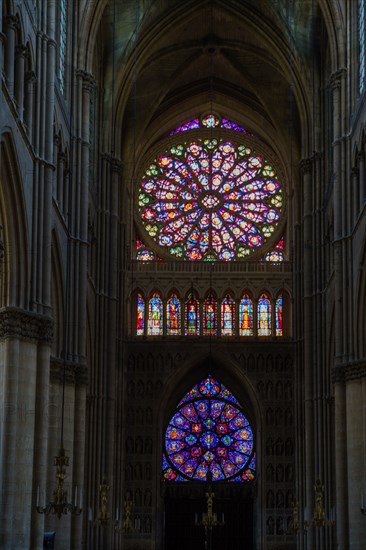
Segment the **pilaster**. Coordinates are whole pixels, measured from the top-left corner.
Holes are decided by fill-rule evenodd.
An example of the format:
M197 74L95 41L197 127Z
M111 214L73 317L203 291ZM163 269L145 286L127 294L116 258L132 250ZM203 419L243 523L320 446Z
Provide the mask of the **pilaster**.
M18 44L15 49L15 98L17 106L19 120L23 122L24 106L24 97L25 75L25 63L28 52L27 47L23 44Z
M12 99L14 95L14 79L15 57L16 33L19 26L18 18L14 15L8 15L5 19L6 36L5 57L5 67L6 81L9 94Z

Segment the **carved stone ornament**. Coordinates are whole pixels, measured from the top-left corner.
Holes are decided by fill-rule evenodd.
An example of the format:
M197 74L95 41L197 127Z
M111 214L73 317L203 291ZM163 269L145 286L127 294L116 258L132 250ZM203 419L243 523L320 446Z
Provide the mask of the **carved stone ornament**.
M65 379L66 383L74 385L88 385L88 372L87 365L78 363L67 362L65 369ZM63 360L59 358L51 357L50 368L50 381L55 382L62 383L63 380L64 364Z
M333 383L344 383L353 380L358 380L366 378L366 361L355 361L342 365L337 365L332 368L331 374Z
M13 337L22 339L51 344L53 339L53 321L50 317L27 311L17 308L4 308L0 310L0 337L1 339Z

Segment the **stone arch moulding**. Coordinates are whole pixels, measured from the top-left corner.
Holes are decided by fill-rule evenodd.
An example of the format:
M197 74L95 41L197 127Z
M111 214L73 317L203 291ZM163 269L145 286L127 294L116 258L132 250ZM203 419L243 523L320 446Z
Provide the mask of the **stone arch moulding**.
M158 412L159 439L156 444L158 449L163 449L163 436L166 427L178 404L184 396L188 392L200 381L209 374L225 385L233 394L242 406L255 434L255 441L257 456L257 470L261 470L261 436L263 423L259 397L258 393L238 364L227 356L216 353L212 359L206 354L201 354L200 358L187 356L181 367L167 376L161 394L164 398L160 402L160 406ZM161 453L157 453L156 471L161 471Z
M21 307L27 309L29 304L28 288L29 266L29 254L27 220L23 190L18 161L11 132L6 130L0 137L0 222L3 226L4 260L2 285L1 283L0 303L2 307L10 306Z

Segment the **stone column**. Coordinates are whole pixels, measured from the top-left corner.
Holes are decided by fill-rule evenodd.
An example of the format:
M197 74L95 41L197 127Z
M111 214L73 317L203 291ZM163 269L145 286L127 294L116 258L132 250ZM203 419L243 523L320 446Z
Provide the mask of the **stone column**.
M67 184L67 181L65 181L65 174L66 156L64 152L60 151L58 155L57 172L56 198L58 202L59 208L61 213L64 213L64 188Z
M300 167L302 176L303 204L303 296L304 302L303 306L304 318L304 393L305 405L304 409L305 419L305 462L306 466L305 489L305 501L304 505L305 517L312 517L314 485L317 473L315 470L315 452L316 444L315 440L314 395L314 336L313 299L314 286L313 273L313 233L312 229L313 197L313 167L312 160L308 158L302 161ZM307 548L311 549L315 547L314 534L313 530L309 530L307 537Z
M361 433L363 422L362 381L358 379L354 380L352 379L347 381L346 386L346 407L347 429L346 439L347 443L347 473L346 477L348 484L348 505L349 527L349 546L350 550L356 550L366 547L366 530L365 519L360 512L361 502L362 483L364 478L363 461L363 450L364 442ZM347 369L355 369L354 365L351 364Z
M2 490L0 494L0 548L16 548L20 550L31 548L33 522L32 518L36 499L37 482L35 478L38 468L43 466L38 461L47 440L47 428L41 432L37 430L47 414L43 407L45 402L41 396L48 394L48 384L38 385L48 373L50 345L52 326L50 319L32 314L15 308L8 308L1 311L0 328L0 367L2 374L0 417L1 421L0 438L0 474L2 481ZM43 529L43 520L38 526L41 533ZM44 355L40 351L43 347L47 350Z
M21 44L16 46L15 53L15 98L17 106L19 120L23 122L24 104L24 97L25 75L25 61L27 54L27 49L25 45Z
M26 89L25 93L24 110L24 121L28 137L31 143L33 142L33 134L32 136L33 128L34 104L34 96L35 98L34 90L37 79L34 71L28 71L25 75L25 85Z
M348 198L351 209L350 223L350 227L352 227L356 221L360 210L360 187L359 170L357 167L353 167L351 173L351 196L354 200Z
M14 79L15 57L16 32L18 28L19 24L17 17L14 15L8 15L5 20L6 30L5 60L5 70L7 87L10 95L12 98L14 95Z
M343 319L343 265L342 242L343 233L342 196L342 149L341 145L342 127L342 92L342 78L345 72L341 70L333 74L330 82L333 94L333 126L334 130L333 151L334 195L334 262L335 298L335 368L341 368L344 360L344 347L345 335ZM346 439L341 439L336 434L335 443L335 466L336 470L337 542L338 546L343 549L348 547L348 508L347 503L348 499L347 490L347 452ZM345 400L344 388L335 386L335 434L346 433L346 414L341 415L340 411L346 412L344 408Z
M359 185L360 209L362 209L366 198L366 191L365 170L365 156L363 152L360 152L358 157L359 175Z

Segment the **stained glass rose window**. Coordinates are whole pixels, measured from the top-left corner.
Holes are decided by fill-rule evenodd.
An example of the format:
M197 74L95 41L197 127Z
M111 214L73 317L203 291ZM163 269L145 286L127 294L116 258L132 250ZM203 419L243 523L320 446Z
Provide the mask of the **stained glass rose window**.
M254 450L254 441L252 429L237 400L230 391L210 375L193 388L180 402L175 413L169 423L165 433L165 442L163 456L163 474L165 479L175 481L198 480L205 481L210 471L214 480L248 481L253 479L256 467L256 460Z
M283 189L274 164L250 136L232 123L220 126L212 115L210 127L200 130L183 129L169 139L170 144L156 157L143 174L138 194L138 217L151 243L158 246L159 255L191 260L234 260L261 253L267 242L273 244L276 235L278 239L284 208Z

